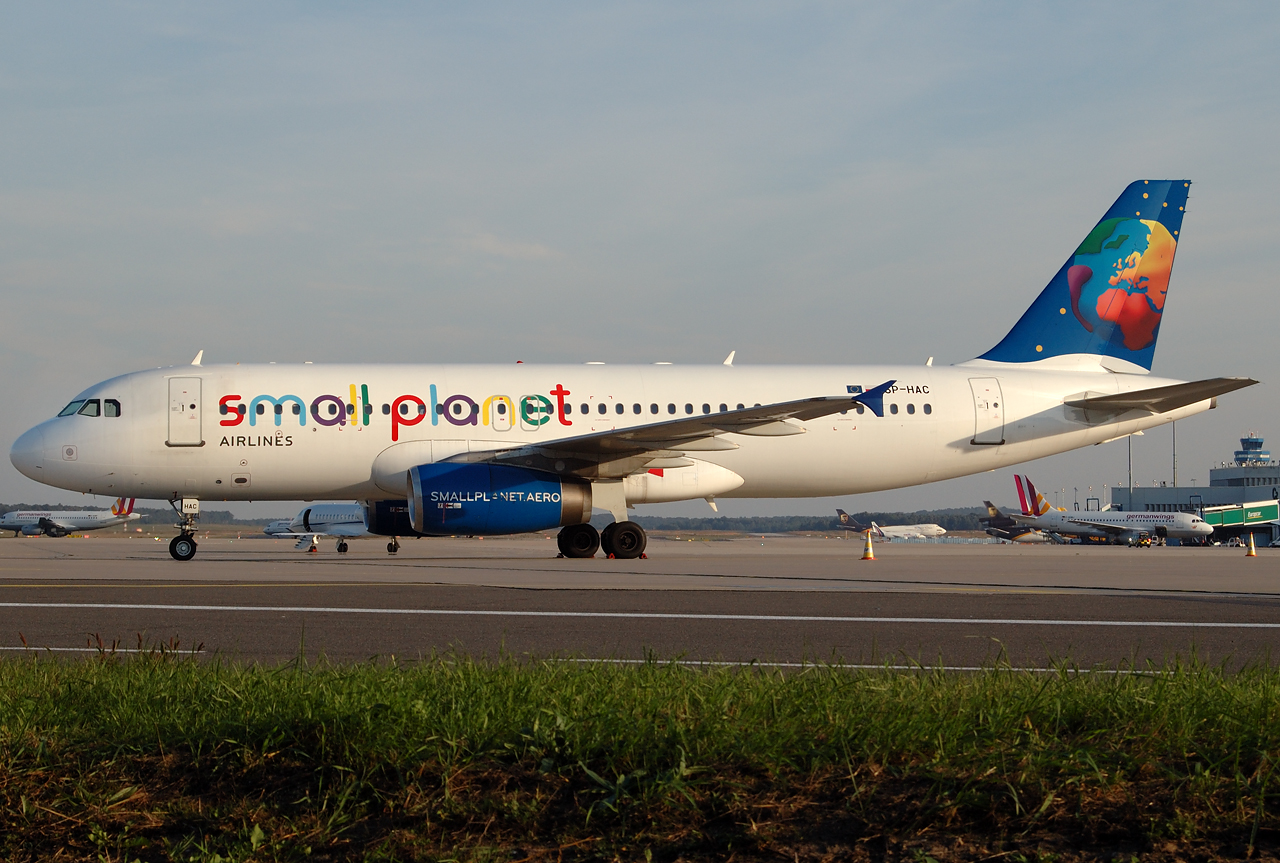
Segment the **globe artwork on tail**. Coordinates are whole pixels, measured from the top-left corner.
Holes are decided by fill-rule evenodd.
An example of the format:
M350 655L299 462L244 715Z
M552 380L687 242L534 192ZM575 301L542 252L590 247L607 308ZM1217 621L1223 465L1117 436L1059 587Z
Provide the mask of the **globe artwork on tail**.
M1132 218L1111 218L1099 223L1077 249L1066 274L1071 310L1083 328L1133 352L1152 345L1163 313L1177 240L1160 221Z

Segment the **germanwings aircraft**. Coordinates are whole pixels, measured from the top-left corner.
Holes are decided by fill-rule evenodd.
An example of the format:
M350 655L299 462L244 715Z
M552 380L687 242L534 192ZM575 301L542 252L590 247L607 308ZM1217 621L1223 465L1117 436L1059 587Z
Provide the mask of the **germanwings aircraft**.
M140 519L141 515L133 513L135 499L119 498L109 511L97 510L67 511L34 510L10 511L0 518L0 529L13 530L15 535L34 536L42 534L52 537L65 537L71 533L107 528Z
M1068 511L1064 509L1054 509L1025 476L1015 475L1015 484L1023 512L1009 517L1028 527L1056 535L1102 538L1134 545L1141 539L1153 537L1186 539L1203 538L1212 534L1213 528L1198 515L1191 513L1168 513L1112 511Z
M85 492L168 499L182 519L169 551L179 560L191 559L201 500L363 500L366 526L375 535L496 535L555 529L565 557L639 557L647 535L627 514L637 504L697 499L838 496L909 486L982 472L1114 439L1211 409L1217 396L1257 382L1243 377L1186 382L1149 375L1188 194L1188 182L1151 180L1132 183L1085 237L1004 339L978 358L952 366L731 366L626 365L198 365L140 371L95 384L76 396L59 415L28 430L12 445L10 460L24 475L50 485ZM588 523L594 512L610 513L616 521L600 533Z
M851 516L840 508L836 510L841 527L846 530L857 532L871 531L877 537L885 540L915 538L926 538L944 536L947 530L936 524L921 524L882 526L873 521L869 527L860 524Z

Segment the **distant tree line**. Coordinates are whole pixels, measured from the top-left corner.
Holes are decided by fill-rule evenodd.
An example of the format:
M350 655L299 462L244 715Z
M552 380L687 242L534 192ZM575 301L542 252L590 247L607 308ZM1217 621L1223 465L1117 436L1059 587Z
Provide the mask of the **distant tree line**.
M828 516L711 517L705 518L636 516L633 520L649 530L725 531L747 533L778 533L812 531L817 532L830 532L842 530L835 514ZM949 531L980 530L984 527L978 519L986 514L985 509L971 508L959 508L932 511L904 512L865 512L851 513L852 517L861 524L868 525L873 521L883 526L890 525L934 523Z
M231 512L219 510L202 510L200 516L200 524L243 526L264 526L277 519L267 518L240 519L233 516ZM111 506L96 506L36 504L19 503L15 504L0 504L0 517L9 511L26 510L46 510L56 512L90 510L108 510ZM142 524L176 524L177 515L171 508L147 508L135 507L134 513L143 517L138 521Z

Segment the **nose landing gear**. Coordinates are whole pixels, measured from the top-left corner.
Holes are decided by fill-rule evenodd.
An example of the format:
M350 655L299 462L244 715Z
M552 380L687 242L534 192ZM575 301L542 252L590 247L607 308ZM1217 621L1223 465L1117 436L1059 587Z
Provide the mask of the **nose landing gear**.
M195 556L197 549L197 544L191 534L184 533L172 539L169 545L169 552L175 560L184 561L190 560Z
M390 554L396 554L400 548L400 544L397 537L393 537L391 541L387 545L387 552Z
M172 539L169 545L169 553L176 561L188 561L195 557L197 549L197 544L194 538L199 510L199 500L183 499L170 499L170 504L179 516L180 522L177 526L180 531L180 535Z

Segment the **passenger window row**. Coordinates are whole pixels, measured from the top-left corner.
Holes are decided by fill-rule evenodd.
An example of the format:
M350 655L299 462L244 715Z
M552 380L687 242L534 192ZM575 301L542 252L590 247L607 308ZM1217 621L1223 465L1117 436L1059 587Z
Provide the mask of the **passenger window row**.
M57 416L62 417L77 415L95 417L99 416L116 417L121 416L121 403L115 399L88 399L86 400L75 400L68 404Z

